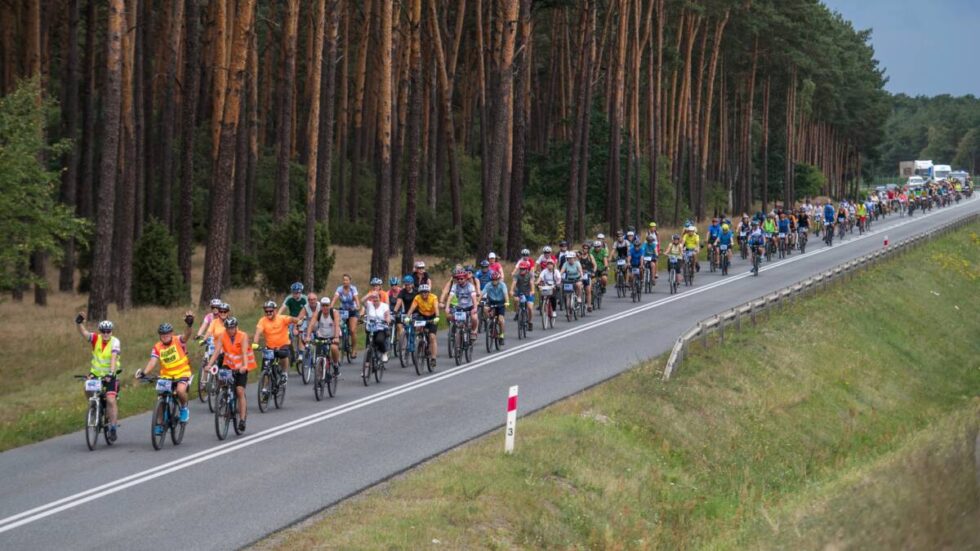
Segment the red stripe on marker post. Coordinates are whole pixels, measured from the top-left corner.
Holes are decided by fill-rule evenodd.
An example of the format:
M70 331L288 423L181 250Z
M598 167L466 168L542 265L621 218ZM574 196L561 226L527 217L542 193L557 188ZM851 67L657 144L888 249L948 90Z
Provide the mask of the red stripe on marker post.
M518 386L510 386L507 407L507 412L505 436L505 453L509 454L513 453L515 435L516 431L516 416L518 396Z

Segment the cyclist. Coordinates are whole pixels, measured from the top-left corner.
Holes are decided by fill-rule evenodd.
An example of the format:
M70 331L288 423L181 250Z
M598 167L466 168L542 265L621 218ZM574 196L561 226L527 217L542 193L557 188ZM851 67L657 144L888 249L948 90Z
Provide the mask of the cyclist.
M604 293L607 282L608 262L608 251L603 240L598 239L593 242L591 254L595 265L595 273L599 286L599 292Z
M373 290L366 295L366 299L363 305L366 335L366 347L373 347L382 353L382 363L388 363L387 344L391 317L388 303L379 291ZM373 331L374 335L374 342L367 341ZM367 354L365 354L365 365L367 365Z
M583 269L581 262L578 259L576 251L567 251L565 255L565 261L560 270L560 279L568 283L572 283L577 297L581 300L583 287L582 283Z
M296 282L290 285L290 295L285 298L279 309L279 315L287 313L291 317L302 320L301 313L306 310L309 304L308 298L303 295L304 289L303 283ZM302 361L302 350L296 338L295 349L292 350L292 358L298 361ZM305 328L298 323L290 326L290 336L297 336L301 334Z
M230 305L219 301L218 305L213 309L214 315L210 315L206 316L199 329L197 335L197 340L200 342L206 339L213 343L220 334L224 332L224 320L230 315Z
M239 433L246 429L247 405L245 390L248 382L248 372L256 368L256 362L247 333L238 329L239 323L236 317L230 317L223 322L226 330L217 342L215 351L208 363L208 369L218 363L221 369L231 369L237 406L237 425Z
M718 239L721 232L721 226L719 222L719 218L714 217L711 224L708 229L707 234L707 249L709 256L716 266L720 260L718 257L716 248Z
M681 268L679 264L680 259L683 257L683 246L681 242L681 236L677 234L673 234L670 242L664 252L668 258L668 270L673 269L675 277L675 284L680 285L681 279Z
M791 223L785 212L782 212L777 223L778 235L781 246L785 247L787 254L789 251L789 244L788 239L791 232Z
M685 227L682 239L684 247L684 255L685 261L691 260L694 264L696 273L700 271L698 258L698 254L701 248L700 238L696 227L690 219Z
M414 270L412 274L413 282L416 289L422 284L427 283L431 284L431 280L429 275L425 268L427 267L423 261L417 261L414 265Z
M583 270L582 285L585 292L585 298L588 312L592 312L592 287L591 282L595 273L595 262L590 250L591 248L590 243L586 241L582 246L582 249L578 256L580 262Z
M825 229L824 232L830 232L830 235L833 235L834 227L834 223L836 216L835 209L829 200L824 206L823 211L823 217Z
M464 311L468 313L470 318L471 334L472 339L475 340L477 336L478 319L476 310L474 307L479 301L475 288L468 278L465 271L458 271L454 276L454 281L450 289L450 295L456 296L456 309ZM451 316L450 305L446 305L446 310L447 316Z
M747 214L743 213L742 217L737 226L736 230L738 237L738 242L740 249L747 246L747 237L750 230L750 222Z
M426 328L428 332L430 359L432 366L436 367L437 351L437 341L436 337L438 318L438 300L431 292L430 284L426 283L419 286L419 294L415 296L409 309L407 314L410 318L414 312L418 312L419 318L426 321Z
M517 264L518 270L518 274L513 277L511 288L511 295L515 300L515 309L521 307L521 297L523 297L527 303L528 326L527 330L531 331L533 327L533 323L532 319L535 290L535 283L533 275L530 271L530 264L526 262L521 262Z
M480 268L474 275L480 286L481 291L491 282L493 272L489 269L489 260L482 260L480 264Z
M557 259L552 253L552 247L547 245L542 248L542 254L537 258L536 262L532 262L529 264L530 268L529 269L533 272L536 265L541 268L545 266L549 259L555 261L557 264ZM512 276L517 273L517 268L515 267L514 273Z
M652 261L653 276L655 280L658 276L656 267L657 257L660 253L660 248L659 235L656 223L651 221L649 224L647 234L647 240L649 243L649 238L653 236L654 252Z
M751 257L753 264L752 272L756 273L755 264L755 258L762 255L762 249L765 245L766 237L757 220L753 220L751 224L751 229L748 238L748 246L750 247Z
M398 314L395 308L401 288L399 284L401 280L396 276L390 276L388 282L389 287L387 291L388 301L389 307L394 316Z
M375 276L371 278L369 283L371 288L369 293L373 293L377 294L382 302L388 303L388 294L382 289L383 283L382 278Z
M331 308L337 308L338 302L340 305L340 309L347 312L348 317L347 321L351 343L351 358L356 359L356 339L358 319L358 313L360 309L360 300L357 289L351 282L351 276L348 274L343 274L342 279L342 285L338 286L336 290L331 304ZM428 280L428 274L424 272L425 265L421 262L416 262L416 276Z
M856 214L860 230L863 231L867 227L865 226L867 219L868 213L868 209L867 205L863 202L859 202L856 208Z
M326 355L326 346L329 346L329 354L335 366L340 364L339 337L341 329L339 313L331 307L329 297L322 297L320 301L320 307L311 319L306 331L305 339L308 343L314 338L318 341L317 356Z
M505 317L506 307L509 303L507 301L508 291L506 286L502 280L502 274L499 272L491 272L491 282L484 287L484 295L486 299L486 316L488 320L495 319L499 325L499 337L502 345L504 340Z
M452 276L445 283L439 295L439 308L441 309L450 305L455 305L457 300L455 296L450 296L450 291L457 277L464 276L465 274L462 264L456 264L452 272Z
M729 224L723 224L721 227L721 232L718 239L719 250L719 254L723 254L727 256L729 265L731 264L732 258L732 248L734 239L734 235ZM721 258L719 258L719 267L721 262Z
M649 261L644 261L643 266L643 270L650 270L651 278L654 281L657 277L657 262L659 251L659 244L655 233L648 233L646 237L646 241L643 246L642 251L642 255L645 260L649 256ZM655 285L655 281L651 282Z
M766 235L767 239L771 238L777 233L778 225L775 218L774 214L770 213L765 219L762 223L762 227L763 231Z
M189 421L188 398L187 391L192 373L189 359L186 353L186 345L191 337L194 316L192 312L186 311L184 321L186 326L182 335L174 340L174 327L169 323L162 323L158 328L159 341L152 347L150 358L146 366L135 373L135 378L139 380L160 366L160 378L169 379L177 383L174 392L180 404L179 422L185 423ZM154 427L155 435L163 432L162 419L158 419Z
M616 259L627 259L630 242L624 235L622 230L617 230L617 240L612 244L616 252Z
M417 289L414 283L414 279L411 274L407 274L402 281L403 285L397 298L394 310L397 313L405 313L411 305L418 293ZM396 329L397 336L400 337L403 330L403 324L397 324Z
M843 201L837 211L837 223L841 232L842 237L847 227L848 217L848 207L846 201Z
M213 298L209 303L210 311L204 317L196 334L196 339L200 340L204 339L204 335L207 330L210 323L219 316L219 310L222 303L220 298Z
M559 243L559 251L557 257L557 266L559 270L563 267L566 261L566 257L568 253L568 242L565 240L561 240Z
M268 301L262 306L265 316L259 319L255 330L254 342L258 343L263 337L267 348L274 351L274 356L282 360L281 378L284 382L288 377L288 373L290 365L290 349L289 328L291 324L297 324L297 318L277 313L277 304L273 301Z
M630 269L627 274L627 279L628 285L633 285L633 268L638 268L639 272L638 276L642 282L643 274L643 264L642 259L645 245L641 243L639 237L634 235L630 243L629 254L629 263Z
M489 269L492 271L504 271L500 263L499 263L497 255L493 252L488 252L487 259L489 263ZM525 249L521 252L523 256L526 252L528 257L531 253Z
M79 333L89 344L92 350L92 358L89 373L89 378L100 378L103 382L103 386L106 390L106 402L109 425L109 439L114 442L117 437L117 398L119 391L119 383L116 376L116 372L120 367L120 353L121 347L119 339L112 335L114 328L113 322L105 319L99 323L97 332L90 332L84 327L85 313L79 312L75 319L76 328Z
M557 287L560 282L560 275L555 268L555 261L549 259L544 268L538 276L536 283L537 287L545 286L557 290ZM551 318L557 317L557 293L553 292L547 299L551 306L552 310Z

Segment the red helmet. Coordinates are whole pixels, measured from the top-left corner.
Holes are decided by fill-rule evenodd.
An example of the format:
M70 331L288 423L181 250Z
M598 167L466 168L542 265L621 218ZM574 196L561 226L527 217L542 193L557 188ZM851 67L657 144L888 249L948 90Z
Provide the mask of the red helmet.
M530 268L530 263L526 261L522 261L518 263L518 268L521 270L529 270Z

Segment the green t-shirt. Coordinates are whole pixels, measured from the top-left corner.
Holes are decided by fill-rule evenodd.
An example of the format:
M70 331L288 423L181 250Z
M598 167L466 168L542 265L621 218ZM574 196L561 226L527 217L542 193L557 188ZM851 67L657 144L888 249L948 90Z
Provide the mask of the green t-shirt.
M595 262L595 269L600 270L605 268L605 259L607 255L607 251L603 248L595 248L591 250L591 255Z
M304 295L298 299L296 299L291 296L284 301L284 305L286 306L290 316L293 317L297 317L305 306L307 305L307 299Z

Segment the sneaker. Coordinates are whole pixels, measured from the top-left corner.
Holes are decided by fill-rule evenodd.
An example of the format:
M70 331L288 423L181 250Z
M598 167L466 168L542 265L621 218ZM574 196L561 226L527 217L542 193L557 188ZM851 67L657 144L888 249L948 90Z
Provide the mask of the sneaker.
M187 423L189 420L189 410L187 407L184 407L180 408L180 422L183 423Z
M155 425L153 431L154 435L159 435L163 434L164 430L162 425Z
M117 439L117 426L115 425L111 425L109 429L108 436L108 441L111 442L115 442Z
M527 332L531 332L533 329L533 323L529 323L526 328L527 330Z
M244 432L246 428L246 421L244 420L239 420L238 425L238 431L240 432Z
M382 361L383 363L387 363L389 360L388 354L387 353L383 353L382 356Z
M431 357L430 360L432 367L435 368L437 364L437 360L435 357Z

